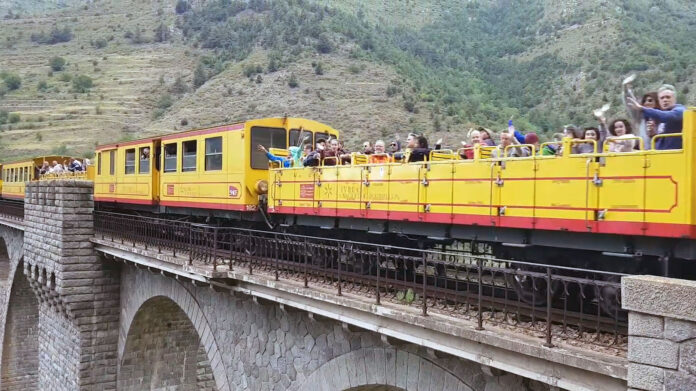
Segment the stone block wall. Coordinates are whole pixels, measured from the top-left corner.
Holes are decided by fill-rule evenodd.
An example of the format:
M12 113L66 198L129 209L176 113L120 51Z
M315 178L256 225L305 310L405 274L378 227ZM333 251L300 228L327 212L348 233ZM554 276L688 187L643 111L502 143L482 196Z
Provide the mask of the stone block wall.
M40 302L39 317L39 389L91 390L116 389L116 378L120 283L120 272L116 264L102 261L96 253L90 240L93 236L93 183L88 181L60 180L27 183L25 201L24 265L29 281Z
M622 283L624 308L629 310L628 387L637 390L657 391L670 390L696 390L696 281L690 281L651 276L623 277Z

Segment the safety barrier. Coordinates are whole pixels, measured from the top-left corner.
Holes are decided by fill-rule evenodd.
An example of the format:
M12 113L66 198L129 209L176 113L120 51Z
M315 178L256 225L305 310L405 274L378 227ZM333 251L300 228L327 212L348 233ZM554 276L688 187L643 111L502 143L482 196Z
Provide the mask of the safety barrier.
M496 259L485 253L484 244L468 243L465 248L437 250L416 249L238 228L222 227L114 213L95 212L96 237L161 252L171 252L184 262L210 264L216 271L235 270L253 274L264 273L272 278L302 282L305 287L332 287L338 296L351 292L370 299L379 304L385 301L418 307L423 316L440 313L476 321L477 329L483 329L487 324L523 330L544 339L545 346L553 346L556 341L599 345L620 352L626 352L627 317L620 304L620 274Z

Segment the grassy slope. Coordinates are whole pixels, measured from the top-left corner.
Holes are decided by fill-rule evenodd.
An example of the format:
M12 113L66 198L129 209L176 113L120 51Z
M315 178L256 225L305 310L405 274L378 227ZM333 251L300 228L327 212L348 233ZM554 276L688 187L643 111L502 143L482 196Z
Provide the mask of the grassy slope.
M98 0L87 8L51 9L47 14L0 22L0 45L10 37L18 42L11 48L0 46L0 68L17 72L23 76L22 88L0 100L0 109L21 113L22 122L0 132L0 160L49 152L64 143L70 153L87 154L99 143L255 117L288 115L303 116L326 122L342 130L353 146L363 139L390 138L397 132L403 138L409 130L427 131L433 139L442 136L452 145L462 138L468 123L456 125L451 119L443 118L443 130L450 126L450 132L432 133L432 120L427 103L420 102L418 114L405 112L401 93L387 98L386 89L390 82L399 83L402 78L392 67L350 59L351 43L346 43L329 55L304 54L277 72L262 75L263 83L257 84L243 76L242 67L248 63L268 64L266 51L258 50L241 63L233 64L197 90L184 95L160 119L151 120L155 101L180 74L188 83L198 58L207 52L185 45L176 29L171 43L132 45L122 34L140 27L148 37L155 25L162 19L170 26L174 26L173 0L145 2L134 0ZM523 62L546 53L553 53L566 60L582 62L584 53L613 47L619 43L621 24L612 1L545 0L545 13L538 26L552 25L550 32L539 35L537 44L514 57ZM322 4L347 10L362 9L367 18L379 23L421 28L459 2L452 0L425 2L409 0L390 2L363 0L315 0ZM588 73L580 70L564 74L553 91L539 91L547 96L541 104L561 110L583 103L590 106L613 99L618 88L612 87L624 76L617 73L606 74L612 79L605 85L589 78ZM95 79L95 87L90 94L73 94L69 83L59 81L60 72L48 77L48 59L56 54L68 59L67 74L88 74ZM29 35L49 28L55 23L73 27L76 38L67 43L49 46L30 43ZM105 49L93 49L89 40L114 36ZM318 61L324 63L325 75L314 75L311 63ZM301 86L292 90L286 83L291 72L297 76ZM48 92L38 92L35 85L45 79L51 87ZM365 66L362 72L354 73L349 70L351 64ZM590 84L599 85L591 95L582 92ZM684 0L671 0L672 7L685 7ZM580 12L582 24L567 23ZM695 80L692 67L691 78L685 81L688 86ZM164 87L158 82L161 75L166 79ZM638 0L649 8L649 0ZM180 125L183 118L189 122L187 126ZM487 5L496 1L478 1Z

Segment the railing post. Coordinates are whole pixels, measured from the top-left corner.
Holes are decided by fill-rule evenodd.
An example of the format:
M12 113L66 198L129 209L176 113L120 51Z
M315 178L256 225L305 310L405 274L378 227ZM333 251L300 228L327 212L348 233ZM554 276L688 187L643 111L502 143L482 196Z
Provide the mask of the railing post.
M190 225L188 230L189 236L189 241L188 245L189 249L189 265L193 264L194 241L193 240L193 227L191 226ZM173 250L174 256L176 256L176 251L175 246L172 246Z
M280 245L277 234L274 234L274 247L273 245L275 256L274 254L275 268L275 280L278 281L279 279L279 259Z
M381 272L380 269L381 249L379 246L377 250L376 269L377 273L376 280L376 304L379 305L381 304L380 287L380 276Z
M484 330L483 325L482 295L483 284L482 280L483 258L478 257L477 261L478 275L478 295L477 302L478 300L477 313L478 311L477 318L478 322L476 330Z
M304 287L308 289L308 277L307 273L308 263L308 248L307 239L305 236L304 241L304 257L303 255L304 263L304 277L303 275L304 283Z
M551 321L552 293L552 287L551 283L552 281L551 268L547 267L546 285L547 295L546 305L547 309L546 320L546 343L543 345L550 348L553 347L552 340L552 325Z
M213 243L212 255L213 263L213 271L217 271L217 245L218 227L214 227L213 230L213 236L214 234Z
M422 283L422 298L423 302L422 307L422 315L427 316L427 279L427 254L424 250L420 250L422 251L423 272Z
M344 246L340 245L338 245L339 251L338 250L337 268L338 284L338 288L337 292L338 296L342 296L342 292L341 269L341 257L343 254L344 250Z

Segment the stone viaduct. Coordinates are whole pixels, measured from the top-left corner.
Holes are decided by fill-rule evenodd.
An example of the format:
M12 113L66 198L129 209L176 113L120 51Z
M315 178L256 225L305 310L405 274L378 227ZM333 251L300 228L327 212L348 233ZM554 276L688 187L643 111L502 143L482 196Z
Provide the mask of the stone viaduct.
M469 323L455 324L433 316L426 319L408 311L365 304L354 298L334 296L241 273L230 275L228 286L218 285L208 269L184 266L165 256L123 244L107 242L94 235L91 182L80 181L28 183L23 220L0 218L0 333L2 344L0 390L298 390L434 390L611 390L626 389L626 379L634 376L633 388L656 389L663 385L670 369L689 381L692 367L680 364L679 354L669 369L658 359L610 357L578 349L550 348L523 336L475 329ZM654 314L646 308L638 308L644 324L654 324L647 332L663 350L681 346L667 335L665 315L684 320L684 315ZM649 367L650 372L640 378L629 370L633 364L642 371ZM679 337L686 342L696 334Z

